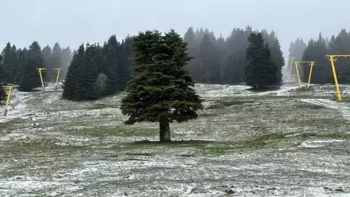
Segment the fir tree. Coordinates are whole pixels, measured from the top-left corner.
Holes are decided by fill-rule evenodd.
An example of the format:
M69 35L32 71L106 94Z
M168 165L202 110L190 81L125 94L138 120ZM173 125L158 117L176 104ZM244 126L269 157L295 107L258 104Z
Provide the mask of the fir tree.
M199 59L198 58L198 46L196 42L196 37L194 31L192 27L190 27L187 31L184 36L184 40L188 43L188 50L189 56L193 57L189 62L187 66L187 70L191 73L193 77L197 80L200 78L200 73L198 73L199 69L195 68L198 66Z
M203 108L202 101L191 86L194 86L194 82L189 74L185 69L185 67L190 59L187 53L187 43L177 34L172 30L163 36L157 31L147 31L138 35L134 39L134 54L133 75L126 90L127 94L122 101L121 110L124 115L130 115L129 119L124 123L131 124L144 121L159 122L160 128L160 141L171 141L169 123L174 121L181 122L187 121L198 117L196 111Z
M51 56L50 61L50 67L46 68L47 70L47 80L53 82L57 81L56 80L57 74L56 68L60 68L62 67L62 63L61 56L62 50L59 44L57 43L55 43L54 47L53 47Z
M50 69L52 67L51 64L52 60L51 59L52 55L52 51L50 47L51 46L47 46L42 49L43 62L44 66L46 69ZM46 79L50 78L50 76L47 76L48 72L44 72L43 75L45 78Z
M85 53L84 45L81 45L78 50L79 51L75 52L71 63L68 69L67 76L66 74L65 80L63 84L63 98L70 100L78 100L79 98L77 94L78 82L78 78L80 71L81 64Z
M18 62L17 54L16 52L17 50L15 46L13 45L12 47L10 43L7 43L7 44L4 50L3 61L3 71L0 75L2 75L2 78L5 83L14 83L16 78L17 78Z
M103 48L103 61L104 61L102 69L100 72L105 74L106 75L108 79L106 91L107 94L112 94L120 90L121 89L120 64L120 53L119 44L117 40L115 35L114 35L109 38L109 40L105 44Z
M131 77L132 69L131 70L132 66L133 46L133 37L129 36L127 36L123 41L121 45L121 62L123 69L122 69L124 74L122 86L122 90L124 90L127 84L127 81L129 81Z
M198 56L200 63L200 71L202 71L200 74L200 82L202 82L210 84L216 83L217 84L221 82L220 73L220 65L218 62L218 53L216 47L212 41L210 39L209 35L205 34L202 41L200 45L199 56Z
M87 45L85 53L82 61L80 65L79 73L77 76L77 93L76 91L77 96L77 100L91 100L99 98L94 90L94 85L97 79L98 73L98 71L95 59L99 51L98 52L98 47L95 45Z
M270 85L274 85L278 84L277 74L276 76L277 67L271 59L271 55L270 50L267 44L265 44L261 33L251 33L248 39L249 41L249 46L246 51L246 56L248 63L245 69L246 82L248 86L252 86L255 89L262 89L266 88L266 86Z
M1 81L0 86L0 104L1 102L1 101L6 99L7 95L5 90L3 86L3 84ZM0 58L1 60L1 55Z
M18 58L18 66L17 75L18 75L14 81L15 81L15 84L19 84L23 74L24 70L24 66L27 64L28 60L28 50L25 48L21 49L19 49L16 51Z
M41 86L41 83L38 71L37 70L38 68L42 68L43 66L43 60L40 46L38 42L34 42L30 45L28 53L28 58L24 66L19 86L19 91L23 91L28 92L26 91L31 91L35 88Z
M64 79L68 71L69 66L71 61L72 61L73 54L70 48L68 47L66 48L64 48L61 53L61 71L59 79L60 81Z

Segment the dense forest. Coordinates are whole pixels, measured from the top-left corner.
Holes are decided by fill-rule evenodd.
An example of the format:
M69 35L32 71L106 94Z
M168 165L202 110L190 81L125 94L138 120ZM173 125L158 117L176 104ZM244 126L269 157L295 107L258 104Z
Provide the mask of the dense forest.
M33 42L28 48L18 49L9 42L1 54L2 58L0 62L0 82L18 84L20 91L31 91L35 88L40 86L40 82L38 74L37 68L46 68L44 75L45 82L54 82L56 75L56 68L62 68L62 73L59 81L64 81L63 88L64 88L63 97L72 100L89 100L116 93L124 89L132 74L131 70L133 49L133 36L129 36L119 42L113 34L103 45L97 43L93 44L82 44L77 50L73 51L68 47L63 49L57 42L52 48L48 46L41 48L38 42ZM254 30L249 26L244 29L235 28L227 39L220 36L216 36L213 31L201 28L195 30L192 26L188 29L183 38L187 45L187 51L191 59L187 64L186 68L197 83L220 84L237 84L247 82L247 66L250 60L247 56L246 52L251 43L248 38L253 33L259 32L262 37L264 47L268 49L267 57L276 69L268 71L274 75L274 85L279 85L282 80L281 68L285 65L278 38L273 31L269 33L265 30L260 31ZM256 87L256 84L251 86Z
M96 44L91 44L81 45L74 55L64 82L64 86L63 97L70 100L91 100L116 93L124 89L128 80L131 76L131 59L133 51L132 45L133 41L133 37L128 37L121 42L118 42L114 34L109 39L103 46Z
M185 41L189 44L188 49L190 56L195 57L188 63L188 69L196 81L202 83L227 84L237 84L245 82L245 67L248 62L245 55L246 49L248 48L249 44L248 38L252 32L256 32L249 26L244 29L234 28L230 36L225 39L221 36L217 37L212 32L207 29L200 29L194 30L191 26L187 31L184 36ZM265 30L260 31L264 41L268 46L271 52L272 61L277 65L278 70L276 73L278 81L281 82L282 78L281 70L285 63L278 38L273 31L269 33Z
M60 80L64 79L65 74L72 58L72 52L69 47L65 48L61 48L57 42L53 48L46 46L42 50L38 42L34 41L28 48L18 48L10 43L7 44L1 53L2 59L0 62L0 81L6 84L10 83L13 84L25 84L25 90L30 90L40 84L38 76L37 68L46 68L44 75L45 81L49 81L53 82L56 78L56 68L62 68L62 74ZM35 77L35 83L28 82L32 79L31 75ZM28 89L27 87L33 87Z
M292 43L289 52L289 57L295 60L310 61L317 61L313 70L311 83L320 84L330 83L334 83L331 69L330 62L326 56L330 54L335 54L340 55L345 54L350 55L350 32L348 32L344 29L342 29L337 36L333 36L329 39L323 37L321 33L320 33L318 38L309 40L308 44L305 44L301 39L297 39L296 41ZM338 78L339 83L346 84L350 83L350 58L338 58L336 62L335 62ZM308 78L309 70L309 66L304 65L301 66L302 74L302 80L306 82ZM295 70L294 68L290 69L294 72Z

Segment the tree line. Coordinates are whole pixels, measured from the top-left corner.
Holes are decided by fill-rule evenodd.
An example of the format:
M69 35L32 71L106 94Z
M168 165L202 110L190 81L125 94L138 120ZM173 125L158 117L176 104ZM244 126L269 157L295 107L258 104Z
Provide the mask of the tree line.
M195 57L188 63L187 68L196 81L200 83L229 84L237 84L245 82L245 67L248 62L245 56L245 52L249 45L248 37L254 32L252 28L249 26L244 29L234 28L230 36L223 38L222 36L216 37L213 32L203 28L194 30L191 26L187 31L184 36L185 41L188 43L188 51L190 56ZM264 29L260 32L262 36L265 44L268 44L268 48L270 49L272 61L276 64L278 70L276 74L278 81L282 80L281 68L285 65L284 60L279 41L274 31L268 32Z
M133 37L128 37L121 41L122 42L117 41L116 36L112 35L102 47L98 44L82 44L74 54L65 79L63 87L63 98L71 100L90 100L113 94L118 92L124 90L125 86L131 75L131 59L133 51L132 47Z
M69 47L65 48L61 48L57 42L51 51L51 46L46 46L42 50L38 42L34 41L28 48L18 48L10 43L7 43L0 56L0 82L3 82L5 84L14 84L19 85L19 91L30 91L37 87L41 85L37 68L47 68L43 74L45 81L56 81L56 73L55 68L61 68L62 70L61 80L63 79L66 71L72 58L72 52Z
M291 45L289 52L290 52L289 56L294 58L294 60L311 61L317 61L313 69L311 83L317 84L334 83L330 62L326 56L327 55L350 55L350 32L348 32L343 28L336 36L334 35L329 39L323 37L321 33L319 34L318 39L310 39L308 43L306 44L299 39L299 44ZM337 58L337 61L335 62L338 79L339 83L344 84L350 84L350 58ZM302 80L307 82L310 69L308 65L300 66ZM296 70L293 67L292 70ZM298 40L294 42L295 44Z
M0 82L19 84L19 91L30 91L40 86L40 80L38 74L37 68L44 68L48 69L44 73L45 81L55 81L56 74L53 68L64 68L60 80L65 79L63 87L64 88L63 97L67 99L76 100L84 100L95 99L121 91L126 87L126 83L131 76L131 69L133 49L133 36L129 36L121 41L118 41L115 36L111 36L101 47L100 44L83 44L75 51L71 52L69 48L62 49L57 42L52 48L48 46L41 49L39 42L33 42L28 49L17 49L9 44L4 50L3 55L3 60L0 67L1 71ZM223 38L222 36L216 37L213 31L203 28L195 30L191 27L187 31L184 36L184 41L188 44L187 49L191 59L187 64L186 68L193 77L196 83L223 84L234 84L243 83L247 81L246 67L251 59L247 59L246 55L246 51L250 45L249 36L257 31L248 26L244 29L235 28L229 37ZM277 36L273 31L269 33L263 29L260 33L265 46L268 47L271 60L276 67L276 71L271 71L275 75L273 80L278 84L282 81L281 67L284 66L284 61Z

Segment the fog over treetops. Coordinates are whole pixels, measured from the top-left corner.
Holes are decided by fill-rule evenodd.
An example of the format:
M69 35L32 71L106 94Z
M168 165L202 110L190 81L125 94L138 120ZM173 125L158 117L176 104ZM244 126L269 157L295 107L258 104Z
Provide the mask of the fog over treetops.
M275 0L250 0L240 1L220 0L216 1L204 0L194 0L190 1L180 0L172 2L166 2L159 0L142 1L134 0L123 1L119 0L104 0L103 2L78 0L72 1L67 0L55 1L36 0L28 1L13 0L9 1L0 0L2 27L0 39L0 46L4 47L8 41L20 48L29 46L34 40L39 42L42 46L48 45L53 46L57 41L61 46L76 49L82 43L102 43L111 35L115 33L119 41L129 35L133 35L140 31L151 29L157 29L161 31L166 31L172 28L183 35L190 26L207 28L214 31L216 35L226 37L230 35L233 28L245 28L248 24L256 29L273 30L279 38L284 57L288 56L289 43L300 37L307 41L311 38L317 38L320 31L325 38L336 34L343 28L349 29L350 24L348 24L345 17L339 17L341 13L345 13L350 2L343 0L338 0L336 4L323 0L316 1L306 0L283 1Z

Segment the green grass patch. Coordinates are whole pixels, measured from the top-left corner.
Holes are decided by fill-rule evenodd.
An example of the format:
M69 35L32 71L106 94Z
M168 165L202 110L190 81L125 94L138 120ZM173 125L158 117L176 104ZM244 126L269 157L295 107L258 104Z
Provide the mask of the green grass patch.
M111 136L130 137L134 137L132 136L140 137L157 136L159 132L159 128L143 128L135 126L131 126L117 125L119 126L114 126L98 127L90 129L82 129L79 133L93 137L106 137Z
M313 138L321 138L338 139L350 139L350 133L336 132L332 132L334 133L303 133L299 135L298 136L304 139Z
M253 103L256 101L252 100L218 100L220 101L216 101L215 104L208 106L207 109L213 109L222 108L234 105L241 105L249 103Z
M326 118L320 118L318 119L307 119L309 120L301 119L302 120L298 119L295 122L296 126L300 127L311 126L317 126L326 127L324 126L331 127L350 127L350 121L342 119Z
M330 99L336 101L340 102L345 102L346 103L350 102L350 97L348 96L342 96L341 100L339 101L338 98L339 97L333 97Z
M98 109L113 108L118 108L119 106L115 104L105 104L101 103L99 104L95 104L89 107L88 109L92 110L94 109Z
M310 86L311 87L303 86L301 88L297 88L296 91L300 92L304 92L313 91L315 90Z
M43 139L41 140L37 140L25 142L23 141L13 142L5 146L1 147L0 152L5 154L12 153L10 154L18 153L22 153L41 152L45 152L61 150L63 152L68 152L86 149L86 147L84 146L66 145L62 145L57 142L57 141L47 139Z
M314 104L302 102L303 103L299 103L295 105L295 108L308 109L313 109L317 110L321 109L325 109L327 107L323 106Z
M270 134L264 135L254 139L245 141L237 144L237 148L246 148L250 149L254 148L254 149L258 148L262 148L268 145L276 144L285 138L286 134L278 133L272 133L274 134Z
M13 124L9 122L4 122L6 123L0 123L0 131L3 131L8 129L12 127Z

